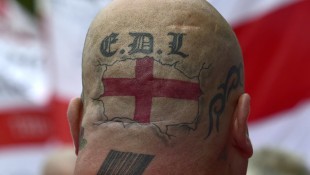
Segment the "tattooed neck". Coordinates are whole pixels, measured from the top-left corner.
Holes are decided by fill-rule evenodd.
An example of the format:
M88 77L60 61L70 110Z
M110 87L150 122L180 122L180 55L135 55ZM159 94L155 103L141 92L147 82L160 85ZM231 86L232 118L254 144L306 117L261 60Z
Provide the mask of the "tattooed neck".
M144 171L148 166L153 159L154 157L153 155L141 154L129 152L123 152L112 150L111 150L104 161L99 170L97 174L98 175L142 175Z

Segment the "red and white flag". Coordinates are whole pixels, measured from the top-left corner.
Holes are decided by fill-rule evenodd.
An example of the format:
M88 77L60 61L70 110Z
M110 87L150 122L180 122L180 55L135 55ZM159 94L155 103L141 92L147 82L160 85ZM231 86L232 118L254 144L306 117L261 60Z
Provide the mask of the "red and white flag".
M50 92L49 77L44 64L47 60L43 57L43 48L39 33L34 21L30 18L29 14L25 13L18 4L13 1L0 0L0 9L0 84L0 147L8 145L23 143L40 143L49 137L48 121L48 101Z
M33 145L45 143L52 136L50 131L52 122L49 117L49 97L51 92L50 81L47 70L45 66L47 61L44 55L43 41L40 38L39 27L34 21L15 1L7 0L0 0L0 164L1 174L39 174L39 169L44 156L41 151L46 148Z
M309 79L310 73L310 61L309 57L310 41L310 24L307 19L310 19L310 1L306 0L262 0L258 1L238 0L225 1L223 0L209 0L224 16L232 25L240 42L245 62L246 90L251 94L250 135L255 149L268 146L291 151L303 157L307 162L308 167L310 167L310 140L308 136L310 132L310 83Z

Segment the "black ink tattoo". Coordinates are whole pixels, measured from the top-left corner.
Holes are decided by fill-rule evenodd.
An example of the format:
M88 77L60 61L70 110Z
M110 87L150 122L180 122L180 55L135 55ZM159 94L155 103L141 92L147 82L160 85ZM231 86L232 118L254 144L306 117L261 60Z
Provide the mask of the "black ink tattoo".
M127 53L127 54L131 55L137 53L148 54L152 54L154 50L154 38L152 34L151 33L139 32L130 32L129 35L134 38L133 39L132 43L127 46L131 48L130 49ZM172 40L169 44L170 52L166 55L178 55L184 58L188 57L189 55L184 53L180 51L183 45L183 39L186 34L184 33L178 33L170 32L166 35L171 36L172 36ZM110 35L105 37L101 43L100 50L103 56L107 57L111 57L117 53L118 49L114 50L111 49L111 46L120 40L118 39L119 33L111 33ZM163 51L160 49L155 52L159 55L163 54ZM124 48L122 49L118 52L122 55L126 52Z
M118 40L117 38L119 34L117 33L112 33L112 34L104 38L104 39L101 44L100 50L103 56L108 57L110 57L114 55L117 51L118 50L112 51L111 50L111 45L116 43Z
M140 154L128 152L123 152L112 150L111 150L104 161L99 170L97 174L98 175L141 175L148 166L153 159L155 157L152 155Z
M169 43L169 47L171 48L170 54L169 52L168 55L175 54L182 56L184 58L188 57L189 55L182 52L180 50L183 44L183 36L186 34L182 33L175 33L171 32L167 34L173 36L173 38L172 42Z
M79 140L79 150L81 150L86 146L87 142L87 141L84 137L84 127L81 127L80 135Z
M134 37L133 43L132 43L128 46L132 48L131 49L129 52L129 55L133 54L138 53L150 54L153 53L153 48L154 40L153 36L149 33L129 33L130 36Z
M211 100L210 104L209 105L209 124L208 133L205 139L209 137L213 130L214 122L214 116L215 118L215 124L217 132L219 132L220 123L220 117L224 111L225 109L226 103L232 90L236 89L243 86L241 76L242 69L242 64L238 65L240 66L232 66L229 71L226 78L225 82L221 84L218 88L221 92L217 93Z

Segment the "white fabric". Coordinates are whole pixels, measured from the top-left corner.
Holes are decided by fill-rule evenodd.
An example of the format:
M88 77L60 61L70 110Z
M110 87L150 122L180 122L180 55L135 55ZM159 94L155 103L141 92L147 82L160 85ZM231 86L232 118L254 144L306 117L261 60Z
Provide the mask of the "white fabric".
M299 0L208 0L223 16L230 24L234 26L239 24L245 21L253 19L261 16L271 11L292 3L295 3Z
M38 31L30 17L13 1L8 1L8 9L5 17L0 19L0 65L0 110L20 107L44 105L48 100L50 89L48 73L45 68L46 61L43 57L43 48L41 40L40 40Z
M61 145L57 143L49 143L51 144L41 145L22 145L0 149L0 175L42 175L42 170L45 162L49 155L55 151L61 148Z
M291 110L287 111L271 116L266 120L252 124L249 128L251 140L255 150L259 150L260 148L269 147L286 150L295 153L301 157L306 161L308 167L310 167L310 150L309 152L310 144L309 139L310 117L310 101L308 101L298 105Z
M55 62L54 61L54 66L55 77L54 82L57 96L58 96L64 99L69 99L73 97L80 96L82 90L81 73L81 65L83 45L87 32L89 26L91 22L100 9L107 5L112 0L77 1L71 0L49 0L48 3L49 10L48 14L49 18L49 27L52 41L51 56Z

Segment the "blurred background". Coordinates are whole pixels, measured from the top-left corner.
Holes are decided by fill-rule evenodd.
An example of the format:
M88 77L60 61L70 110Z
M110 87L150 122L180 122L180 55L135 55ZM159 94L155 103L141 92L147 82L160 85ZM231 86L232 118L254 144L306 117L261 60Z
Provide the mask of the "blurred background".
M69 100L74 97L80 96L81 90L81 59L84 40L91 21L99 10L107 5L112 0L0 0L0 175L40 175L44 166L45 161L52 152L68 145L73 146L66 117L66 111ZM232 26L239 40L245 60L246 90L252 97L251 103L250 134L255 151L267 148L274 150L281 150L297 156L306 167L310 168L310 137L310 86L310 0L209 0L220 12Z

